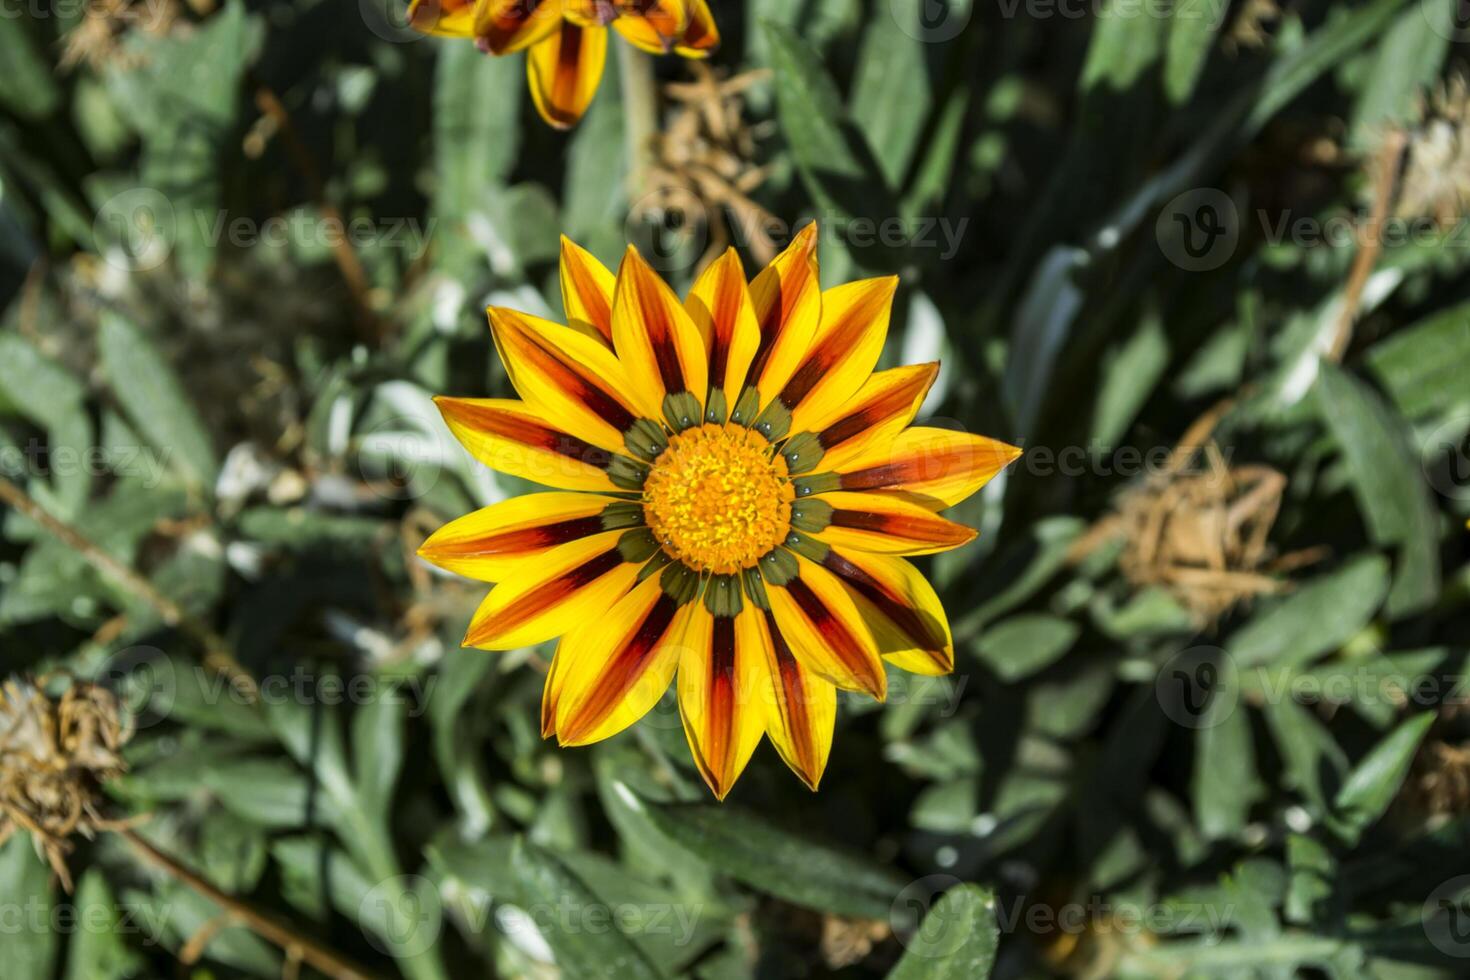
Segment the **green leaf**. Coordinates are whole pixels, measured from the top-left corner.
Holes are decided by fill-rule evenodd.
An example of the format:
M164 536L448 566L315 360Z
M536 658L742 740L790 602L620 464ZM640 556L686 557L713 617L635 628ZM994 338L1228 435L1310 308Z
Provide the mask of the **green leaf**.
M1177 105L1187 102L1193 92L1205 65L1214 41L1227 15L1227 5L1216 0L1182 0L1172 6L1173 12L1170 18L1165 53L1164 80L1165 92L1171 102Z
M976 652L1004 681L1013 682L1037 672L1061 657L1073 646L1080 632L1080 627L1069 619L1037 613L1014 616L987 629L974 644Z
M68 948L66 980L120 980L141 975L141 957L123 941L124 929L137 927L134 923L122 921L113 891L100 871L93 869L85 873L81 878L74 901L77 917L86 926L77 930Z
M386 686L357 708L353 716L351 745L354 771L359 799L378 821L387 822L393 799L393 790L403 763L404 711L397 690Z
M851 118L859 130L864 133L888 186L899 187L917 148L932 102L922 37L922 0L892 0L888 4L889 17L874 20L865 33L858 59L851 99Z
M968 601L959 604L959 608L969 610L953 619L953 631L958 639L973 635L987 623L1019 606L1038 592L1066 563L1068 548L1086 527L1080 519L1072 517L1056 517L1041 520L1003 543L998 553L985 562L973 585L965 594ZM958 611L951 608L952 617Z
M1336 863L1328 849L1318 841L1300 834L1291 834L1287 839L1287 858L1291 875L1285 906L1285 916L1288 921L1303 925L1327 921L1327 907L1333 894L1337 870Z
M1387 601L1389 613L1395 617L1419 611L1434 601L1439 592L1438 517L1417 456L1412 452L1409 429L1385 402L1362 382L1331 364L1323 363L1316 388L1322 419L1334 436L1346 462L1357 501L1375 545L1400 545L1398 569Z
M117 216L131 221L138 213L134 205L146 202L156 213L159 244L171 249L182 271L191 278L203 279L214 259L229 215L221 201L226 147L239 142L230 138L242 100L240 90L246 71L261 50L265 32L262 21L237 0L232 0L188 34L129 32L125 43L132 57L112 61L106 76L114 104L123 110L144 145L137 186L121 203ZM133 257L151 260L151 252Z
M193 487L206 492L211 489L218 470L218 462L209 436L172 368L146 335L119 315L109 313L103 316L99 338L101 359L115 395L134 427L158 450L166 455L173 468Z
M905 879L860 857L791 834L754 815L734 808L692 804L662 806L644 802L645 810L662 833L706 862L710 867L748 885L802 907L858 918L886 918L893 900L905 886Z
M28 489L59 516L72 520L81 511L90 491L91 473L86 465L61 466L59 453L70 452L78 462L87 459L86 453L91 449L93 428L84 403L85 388L66 368L44 355L30 342L14 334L0 332L0 415L11 411L47 430L48 459L52 462L54 501L48 501L44 480L32 480Z
M825 70L817 53L789 27L771 21L763 24L777 78L776 91L779 118L797 168L816 205L826 213L829 221L847 222L851 233L872 224L873 241L850 234L845 243L865 265L892 266L894 259L877 235L878 226L898 215L897 205L867 142L846 114L837 88Z
M1161 316L1151 307L1145 314L1132 334L1103 354L1102 383L1097 392L1094 409L1092 435L1095 444L1107 447L1118 445L1159 383L1169 362L1170 347Z
M1212 839L1233 838L1244 829L1251 805L1263 797L1265 788L1258 777L1249 714L1231 692L1217 689L1201 721L1202 726L1196 734L1192 790L1197 822L1203 836Z
M50 980L58 948L59 933L51 927L54 892L49 865L35 852L30 833L21 831L12 835L0 849L0 891L13 922L5 929L4 958L6 977L18 980Z
M1319 819L1327 813L1330 797L1334 795L1348 769L1347 757L1328 730L1311 711L1288 696L1279 696L1266 699L1263 712L1286 767L1286 784L1302 793Z
M264 827L275 828L294 828L310 825L313 816L321 818L323 806L331 804L322 795L314 793L308 780L294 765L282 759L248 759L205 772L205 784L226 808L243 818Z
M1336 570L1305 582L1294 593L1263 609L1232 634L1225 645L1240 670L1261 665L1286 666L1305 664L1347 642L1369 623L1383 601L1388 588L1388 564L1381 556L1371 555L1356 558Z
M1080 79L1080 89L1085 92L1102 84L1119 91L1130 89L1141 75L1157 62L1162 53L1165 34L1173 21L1158 16L1152 11L1145 12L1130 0L1110 0L1097 16L1090 45Z
M0 63L6 67L0 74L0 106L20 118L39 119L51 114L61 102L61 90L32 31L32 25L45 19L19 16L22 8L14 7L0 17Z
M1373 66L1363 82L1352 122L1351 142L1357 146L1371 149L1388 127L1409 122L1422 92L1436 80L1457 29L1455 19L1458 0L1421 0L1403 12L1387 31L1373 54Z
M623 223L628 207L626 155L621 149L625 143L623 105L614 77L604 78L599 94L578 126L567 151L566 177L561 197L563 231L614 268L625 244Z
M1335 813L1334 830L1349 843L1356 843L1362 832L1386 812L1407 775L1421 741L1435 720L1435 712L1425 711L1408 719L1375 746L1354 768L1343 785L1334 802Z
M996 917L996 900L993 893L976 885L965 883L957 886L944 893L929 911L917 933L906 941L907 952L888 976L888 980L949 980L953 978L980 980L989 976L994 965L999 939Z
M1463 366L1470 361L1470 303L1462 303L1430 314L1423 319L1390 335L1369 348L1365 358L1367 366L1405 416L1413 420L1438 411L1470 406L1470 386L1464 385Z
M487 185L506 180L513 169L521 146L519 116L522 100L524 68L516 59L487 57L469 44L438 45L434 88L433 129L437 181L432 206L440 221L462 221L483 207Z
M512 867L523 896L521 901L554 954L561 973L567 977L604 978L608 980L656 980L662 975L612 918L610 909L552 853L522 839L512 851ZM569 915L558 914L557 909L571 910Z

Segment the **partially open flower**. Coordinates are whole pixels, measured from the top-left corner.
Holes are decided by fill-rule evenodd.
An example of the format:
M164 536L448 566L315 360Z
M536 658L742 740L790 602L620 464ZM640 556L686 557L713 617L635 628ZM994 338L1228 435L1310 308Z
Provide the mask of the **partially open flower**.
M675 53L692 58L703 58L718 45L719 35L707 0L412 0L409 20L417 30L436 35L470 38L487 54L502 55L527 49L528 78L534 102L543 119L555 128L570 128L581 118L596 92L605 64L608 28L617 31L630 45L655 54Z
M101 815L101 785L126 769L119 751L131 735L131 727L124 721L116 698L106 688L75 681L57 698L50 697L36 681L8 680L0 690L0 843L19 829L30 833L39 851L44 853L67 890L72 885L64 861L72 834L89 836L114 825Z

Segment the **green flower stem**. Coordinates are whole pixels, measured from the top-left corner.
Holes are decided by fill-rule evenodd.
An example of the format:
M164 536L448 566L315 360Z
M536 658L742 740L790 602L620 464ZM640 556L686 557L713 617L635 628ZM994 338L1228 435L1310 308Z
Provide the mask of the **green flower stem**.
M652 58L646 53L628 44L620 44L619 49L620 78L625 121L625 138L628 157L628 191L631 202L643 196L646 188L645 177L651 159L653 140L658 129L659 99Z

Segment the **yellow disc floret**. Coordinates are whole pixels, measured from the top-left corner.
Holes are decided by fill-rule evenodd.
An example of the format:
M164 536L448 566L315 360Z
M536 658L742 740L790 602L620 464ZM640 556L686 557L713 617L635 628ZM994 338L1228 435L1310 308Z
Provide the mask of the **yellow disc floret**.
M784 458L773 453L770 443L759 434L739 426L708 424L672 436L667 447L654 462L643 487L645 520L667 552L697 571L730 574L752 566L787 536L793 494Z

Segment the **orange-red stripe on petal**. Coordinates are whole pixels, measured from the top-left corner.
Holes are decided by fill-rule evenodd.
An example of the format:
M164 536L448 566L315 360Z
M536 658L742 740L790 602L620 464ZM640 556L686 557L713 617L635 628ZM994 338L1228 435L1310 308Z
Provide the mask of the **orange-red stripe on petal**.
M751 282L750 291L761 338L749 376L760 390L763 404L780 391L807 353L820 321L821 299L816 256L817 235L815 222L803 227L784 251Z
M897 277L885 277L844 284L823 293L821 323L809 353L781 390L779 397L783 405L792 412L791 430L802 431L838 407L845 405L869 377L880 356L887 333L893 299L898 283Z
M409 24L416 30L433 35L455 37L469 37L473 35L475 3L471 0L413 0L409 8Z
M555 729L561 745L578 745L598 741L622 730L646 713L667 689L677 667L691 617L699 604L691 603L681 606L660 587L658 575L648 578L603 615L576 628L563 637L557 655L566 657L555 706Z
M856 598L859 608L874 634L880 653L887 655L907 655L906 668L928 674L944 674L953 669L953 651L949 628L941 605L932 588L912 565L898 557L854 554L849 556L832 549L822 565L837 576ZM915 656L919 658L917 667L912 663Z
M419 556L444 569L485 581L502 581L554 547L606 530L602 516L607 507L619 502L614 498L587 493L547 492L508 499L463 516L438 529L418 550Z
M530 49L527 61L528 80L536 108L544 120L555 128L566 129L576 124L585 112L597 90L605 63L608 31L599 27L584 27L565 20L559 30L534 44Z
M618 17L611 24L631 45L654 54L666 54L684 36L689 24L689 12L687 0L615 0Z
M840 489L858 491L893 490L912 495L917 501L938 510L948 507L970 496L1021 454L1021 449L986 437L936 428L918 427L906 429L890 445L874 447L846 464L839 475Z
M664 395L687 391L703 402L708 378L707 354L698 330L676 295L631 245L618 270L612 315L614 343L617 354L630 376L633 387L630 396L641 399L640 405L651 418L662 418Z
M765 728L756 679L764 674L761 650L741 643L736 617L716 617L701 609L692 613L692 624L679 666L678 687L680 714L697 768L717 798L723 799L744 769Z
M937 515L931 510L897 496L834 491L820 495L820 500L832 508L827 526L814 535L830 545L874 553L914 555L939 552L962 546L975 538L976 530Z
M515 387L528 404L538 407L581 437L614 451L624 447L624 434L639 417L622 394L629 385L614 354L597 341L569 327L508 309L492 307L488 311L495 343Z
M885 443L913 420L938 372L938 363L931 363L898 367L873 373L851 400L826 420L813 421L813 427L825 452L822 466L833 467L860 452L871 443Z
M554 548L532 571L495 586L475 613L463 644L488 649L513 649L539 643L564 633L570 626L601 614L630 589L636 577L637 566L626 562L617 547L622 531L609 531Z
M452 433L474 457L494 469L542 484L569 490L622 491L630 487L615 485L607 470L619 456L553 426L544 415L521 401L505 399L468 399L441 397L434 399ZM636 472L642 466L629 459L622 461Z
M705 57L719 46L720 36L718 28L707 0L691 0L688 25L674 50L681 56L699 58Z
M816 791L828 759L835 722L836 688L801 665L784 638L772 612L748 607L737 620L738 642L742 649L759 649L768 682L765 711L767 732L782 758L810 789Z
M566 237L561 236L560 279L564 310L569 323L590 325L608 347L612 346L611 311L615 279L612 273L588 251Z
M474 7L474 35L491 54L502 55L525 49L542 40L555 31L561 20L560 0L480 0Z
M711 390L720 390L726 395L727 409L735 404L745 383L747 372L759 343L760 335L743 268L737 252L731 247L704 271L696 281L684 303L691 319L701 334L709 352L708 383Z
M779 587L768 584L767 593L782 634L802 664L829 682L845 689L864 691L880 701L886 696L886 675L878 652L853 601L840 582L829 572L804 558L798 558L800 574Z

